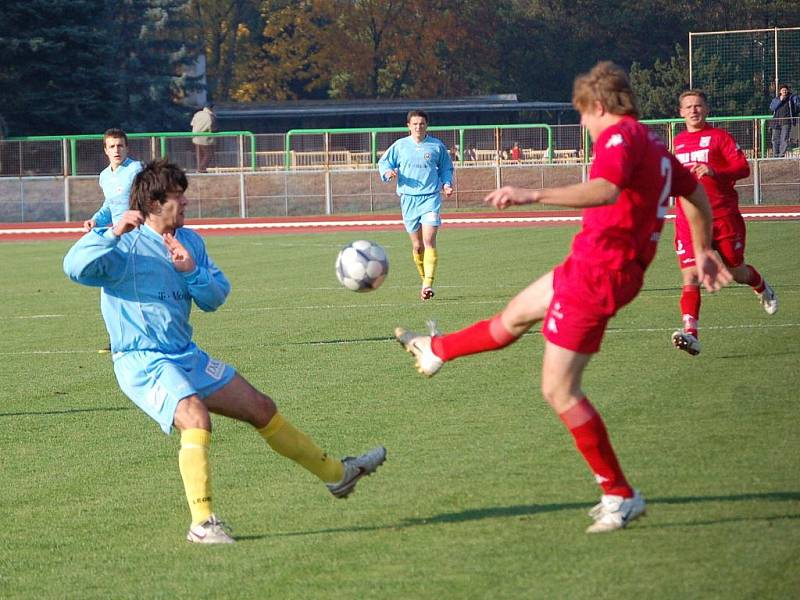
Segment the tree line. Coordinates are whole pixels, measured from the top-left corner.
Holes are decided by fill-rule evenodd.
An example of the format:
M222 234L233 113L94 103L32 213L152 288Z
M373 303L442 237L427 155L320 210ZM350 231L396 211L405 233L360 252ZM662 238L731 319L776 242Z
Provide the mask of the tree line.
M0 107L11 135L96 133L112 125L135 131L184 130L190 110L182 101L203 83L188 70L201 53L206 57L207 93L216 102L249 102L301 99L424 98L513 93L526 100L569 101L573 77L599 60L610 59L629 68L646 117L674 116L676 95L688 85L687 32L788 26L797 17L796 0L674 0L621 0L615 4L596 0L510 0L494 3L477 0L90 0L5 0L0 21ZM746 99L729 110L753 111ZM726 65L711 60L708 69L726 69Z

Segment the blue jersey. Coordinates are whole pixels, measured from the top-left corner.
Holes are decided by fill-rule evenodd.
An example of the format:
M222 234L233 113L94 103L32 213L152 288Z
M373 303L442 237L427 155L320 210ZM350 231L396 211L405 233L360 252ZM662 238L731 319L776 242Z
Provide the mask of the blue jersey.
M410 136L399 139L390 146L380 159L378 165L380 176L386 182L386 172L391 169L397 173L397 195L429 195L438 193L444 185L452 186L453 165L447 149L439 139L428 135L419 144Z
M89 286L102 287L101 310L110 338L113 353L145 350L176 354L187 349L192 342L192 328L189 322L192 302L205 311L213 311L223 304L230 290L230 283L208 256L202 238L191 229L179 228L174 235L197 262L195 270L187 274L175 269L161 235L145 224L119 237L115 236L110 228L94 229L83 236L68 252L63 261L64 272L74 281Z
M126 159L116 170L112 170L110 165L101 172L99 178L99 183L104 195L104 201L101 207L91 218L95 223L95 227L106 227L118 222L124 212L129 209L129 200L130 192L134 178L142 170L143 166L141 162L130 158Z

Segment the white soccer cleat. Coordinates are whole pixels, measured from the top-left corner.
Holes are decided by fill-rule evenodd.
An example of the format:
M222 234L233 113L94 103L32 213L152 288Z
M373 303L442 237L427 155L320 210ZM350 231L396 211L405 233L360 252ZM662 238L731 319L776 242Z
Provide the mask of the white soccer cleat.
M671 338L673 346L688 353L689 354L694 356L699 354L701 350L701 346L699 340L693 335L680 330L678 330L672 334Z
M430 335L424 336L404 329L398 326L395 330L395 336L397 340L405 349L408 352L414 356L416 360L416 368L418 372L428 377L432 377L440 370L445 362L431 350L431 338L439 333L436 329L436 324L433 320L427 322L430 331Z
M386 456L386 449L382 446L373 449L357 457L347 457L342 460L344 467L344 474L341 481L334 483L327 483L326 486L333 496L337 498L347 498L354 489L357 482L363 477L368 476L375 472L379 466L385 462Z
M773 288L764 280L764 288L763 292L757 294L760 300L762 306L767 314L772 315L776 313L778 309L778 298Z
M197 525L191 526L187 534L187 541L192 543L207 544L231 544L236 541L228 534L229 528L225 523L212 514L207 520Z
M589 515L595 522L587 528L586 533L600 533L613 531L624 528L631 522L646 513L646 503L640 492L635 490L632 498L626 498L616 495L603 495L600 502L589 511Z

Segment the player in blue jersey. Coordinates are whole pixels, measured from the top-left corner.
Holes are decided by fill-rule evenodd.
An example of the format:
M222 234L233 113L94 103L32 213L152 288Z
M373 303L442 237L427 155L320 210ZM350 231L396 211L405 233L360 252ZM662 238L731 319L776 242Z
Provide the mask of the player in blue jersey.
M101 309L111 340L115 375L122 391L169 435L173 426L181 432L179 467L193 520L186 538L192 543L233 543L224 523L213 512L208 454L211 437L210 412L250 423L274 450L300 464L321 479L336 498L343 498L351 493L359 479L374 472L385 460L386 450L380 446L358 457L339 460L330 457L279 413L273 400L252 386L230 366L209 356L192 341L192 328L189 322L192 303L204 311L213 311L223 304L230 290L229 281L208 255L202 237L184 226L186 175L178 166L161 159L145 165L132 184L130 207L112 227L91 229L69 251L64 260L64 272L75 282L101 288Z
M411 110L407 116L407 126L411 134L394 142L381 157L378 164L380 175L383 181L397 180L397 192L401 202L401 211L405 227L411 238L413 259L422 281L420 296L423 301L434 297L433 285L438 261L436 246L437 229L441 224L442 191L448 198L453 192L452 182L453 166L447 147L437 138L427 135L428 114L421 110Z
M94 215L83 223L84 231L88 231L94 227L107 227L117 222L125 211L129 209L129 196L132 183L136 175L142 168L142 163L128 156L128 141L126 133L120 129L113 128L106 131L103 138L104 150L110 164L100 173L99 184L103 192L104 200L102 205Z
M123 130L116 128L111 128L105 131L103 138L104 152L109 161L109 165L100 173L99 184L104 196L104 202L91 218L84 221L83 228L86 233L94 227L107 227L119 221L123 213L129 209L129 198L131 186L135 177L142 168L142 163L128 156L128 139L126 134ZM100 353L107 353L111 351L110 344L98 351Z

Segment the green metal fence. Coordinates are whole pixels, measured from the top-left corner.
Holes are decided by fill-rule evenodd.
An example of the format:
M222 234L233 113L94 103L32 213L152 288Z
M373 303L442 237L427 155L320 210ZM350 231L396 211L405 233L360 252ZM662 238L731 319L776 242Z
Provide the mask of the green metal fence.
M18 147L19 177L33 171L32 175L55 175L74 176L96 173L107 165L102 153L103 134L87 134L83 135L13 137L0 142L0 175L16 175L9 172L9 148ZM229 168L256 169L256 139L254 133L247 131L228 131L216 133L171 132L128 133L130 154L140 159L153 159L168 156L192 155L193 151L192 137L210 137L215 139L215 146L233 146L235 159L225 161ZM191 159L177 160L184 168L191 169ZM57 164L60 170L53 172L53 167ZM37 155L41 164L35 164Z
M395 187L380 180L375 165L382 152L408 131L402 127L389 128L292 130L284 134L254 134L248 131L224 132L204 135L215 137L214 156L207 173L197 173L197 160L191 138L200 135L190 132L129 134L130 155L142 161L167 156L189 172L191 184L188 192L191 217L261 217L396 211ZM431 133L447 144L457 166L454 180L456 193L444 203L450 209L482 207L482 198L491 190L505 184L541 188L586 180L592 147L587 132L579 125L431 126ZM109 162L103 153L102 134L74 136L45 136L0 140L0 222L81 220L91 215L104 200L96 178ZM709 120L730 132L751 160L752 176L737 183L741 204L800 204L800 147L781 159L771 159L768 138L769 115L746 117L718 117ZM681 118L644 121L670 143L684 126ZM521 150L510 157L507 150L516 143Z
M299 129L287 131L285 139L284 169L289 170L298 165L295 152L315 152L321 154L322 165L329 168L341 163L339 159L350 152L350 164L363 165L374 168L377 164L379 156L397 139L409 134L407 127L390 127L386 128L336 129ZM455 164L503 160L503 151L511 148L508 134L514 132L517 144L520 140L531 157L537 152L548 162L552 162L554 153L553 140L553 126L545 124L524 125L483 125L450 127L444 126L432 126L428 130L448 146ZM320 138L311 150L302 150L303 146L307 146L306 137ZM533 134L542 131L544 136ZM295 150L295 144L301 149Z
M214 155L209 171L218 173L246 170L335 170L374 169L381 154L397 139L408 134L405 127L385 128L291 130L284 134L254 134L249 131L233 131L202 134L187 132L128 133L131 156L144 160L168 156L189 172L196 170L197 160L191 137L214 137ZM485 166L493 164L534 164L589 163L591 145L587 131L578 125L517 124L505 125L435 126L429 130L447 145L457 166ZM0 141L0 177L41 176L53 175L73 176L98 174L108 163L102 151L102 134L86 135L18 137ZM770 152L768 129L771 118L768 114L745 117L713 117L709 121L730 132L749 158L767 158ZM643 121L665 138L671 146L674 135L684 127L682 119L659 119ZM511 151L512 146L519 147L515 158Z

